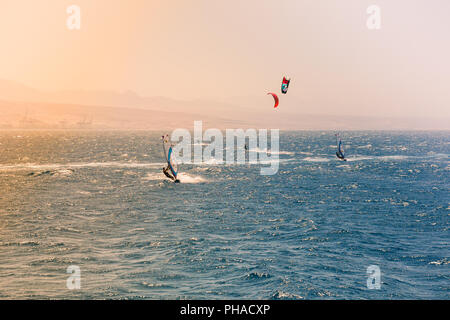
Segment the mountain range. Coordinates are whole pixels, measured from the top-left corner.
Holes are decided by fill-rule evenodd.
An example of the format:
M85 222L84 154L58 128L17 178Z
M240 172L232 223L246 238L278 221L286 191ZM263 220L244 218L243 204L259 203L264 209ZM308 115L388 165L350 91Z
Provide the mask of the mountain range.
M340 115L338 111L333 115L302 113L302 101L290 99L283 106L283 100L277 109L272 108L273 102L271 97L264 94L259 97L233 97L221 100L182 100L165 97L146 97L130 91L123 92L105 91L66 91L44 92L13 81L0 80L0 128L7 129L115 129L172 130L176 128L192 129L194 120L203 120L203 128L212 127L221 129L230 128L278 128L282 130L450 130L448 119L422 119L407 117L360 116Z

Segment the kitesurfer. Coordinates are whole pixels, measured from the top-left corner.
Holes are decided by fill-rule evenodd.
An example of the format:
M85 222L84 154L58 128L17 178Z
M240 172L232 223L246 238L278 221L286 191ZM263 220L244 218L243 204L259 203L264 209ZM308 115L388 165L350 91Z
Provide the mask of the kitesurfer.
M281 87L281 91L284 95L285 94L287 93L290 82L290 79L288 79L285 77L283 77L283 79Z

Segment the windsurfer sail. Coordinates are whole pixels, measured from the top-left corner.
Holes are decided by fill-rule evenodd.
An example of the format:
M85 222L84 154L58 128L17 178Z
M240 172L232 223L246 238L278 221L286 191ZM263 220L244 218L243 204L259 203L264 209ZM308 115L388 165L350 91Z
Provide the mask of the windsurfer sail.
M348 161L345 158L345 154L342 142L339 136L339 134L336 134L336 138L337 148L336 156L340 159L344 161Z
M167 165L164 169L163 167L163 172L167 177L175 182L180 182L177 178L178 170L175 158L173 151L173 147L171 143L170 142L169 135L165 134L167 135L162 136L163 145L163 149Z

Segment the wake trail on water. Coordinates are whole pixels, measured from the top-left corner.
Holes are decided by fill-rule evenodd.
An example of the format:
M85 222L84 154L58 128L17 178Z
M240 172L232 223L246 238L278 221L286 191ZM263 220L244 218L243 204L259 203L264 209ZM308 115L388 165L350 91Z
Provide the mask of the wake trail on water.
M193 184L210 182L210 181L199 175L193 175L185 173L179 173L177 177L180 181L182 183ZM142 180L147 181L165 181L172 182L166 177L165 177L163 173L155 172L151 172L146 175Z
M376 156L372 156L357 155L353 156L349 156L345 158L348 162L367 161L371 161L375 160L382 161L399 161L412 159L423 158L428 158L426 157L411 156L401 155L396 155ZM328 157L312 156L310 157L306 157L302 159L300 159L301 161L312 162L326 162L335 161L339 160L334 157Z
M200 183L204 183L209 182L209 181L201 176L197 175L192 175L185 173L181 173L178 175L178 179L182 182L180 183L187 183L191 184Z

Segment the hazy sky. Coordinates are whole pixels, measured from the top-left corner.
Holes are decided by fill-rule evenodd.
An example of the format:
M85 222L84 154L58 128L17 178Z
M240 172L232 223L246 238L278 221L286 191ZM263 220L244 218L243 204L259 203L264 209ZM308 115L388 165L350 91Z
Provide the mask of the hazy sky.
M291 108L302 108L305 112L354 114L450 117L450 1L446 0L309 0L170 0L0 0L0 78L17 81L41 90L130 90L146 96L163 96L181 99L222 99L235 96L263 96L269 91L278 91L283 74L293 79L285 104ZM81 30L71 31L66 27L66 8L73 3L81 7ZM369 16L365 11L372 3L381 7L381 30L369 30L365 24Z

